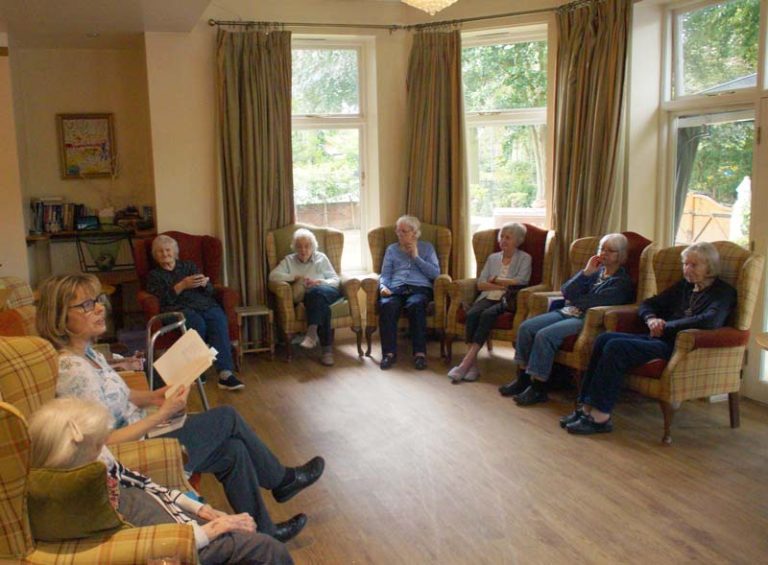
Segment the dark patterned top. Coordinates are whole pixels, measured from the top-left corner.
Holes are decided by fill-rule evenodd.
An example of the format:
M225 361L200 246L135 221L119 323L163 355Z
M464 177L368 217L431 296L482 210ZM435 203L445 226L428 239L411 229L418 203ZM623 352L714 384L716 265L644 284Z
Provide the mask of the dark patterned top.
M176 311L188 308L198 311L203 311L218 305L213 296L214 289L210 281L206 286L185 290L177 295L173 287L185 277L200 273L195 263L191 261L177 260L173 270L167 270L159 267L152 270L149 274L147 282L147 291L158 297L162 311Z

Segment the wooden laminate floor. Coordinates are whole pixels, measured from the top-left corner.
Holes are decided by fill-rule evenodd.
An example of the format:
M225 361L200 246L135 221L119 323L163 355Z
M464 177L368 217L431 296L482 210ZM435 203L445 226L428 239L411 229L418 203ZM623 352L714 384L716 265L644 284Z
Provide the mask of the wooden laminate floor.
M543 405L523 409L497 393L497 386L512 377L512 349L500 347L480 353L481 381L451 386L435 343L430 343L430 367L417 373L403 356L394 370L380 371L377 357L358 360L352 338L341 334L334 368L321 367L314 356L299 351L292 364L265 356L248 356L241 376L248 386L243 392L220 392L210 378L207 389L211 403L235 405L284 463L295 466L320 453L326 458L326 470L322 480L282 506L264 493L276 522L303 511L310 517L308 527L288 545L297 564L674 563L768 563L768 407L744 400L741 429L729 429L727 403L688 402L675 417L672 447L661 446L662 418L656 402L623 401L616 410L613 434L575 438L559 428L557 418L571 410L571 400L561 393ZM211 475L203 479L203 492L212 504L227 508L222 491Z

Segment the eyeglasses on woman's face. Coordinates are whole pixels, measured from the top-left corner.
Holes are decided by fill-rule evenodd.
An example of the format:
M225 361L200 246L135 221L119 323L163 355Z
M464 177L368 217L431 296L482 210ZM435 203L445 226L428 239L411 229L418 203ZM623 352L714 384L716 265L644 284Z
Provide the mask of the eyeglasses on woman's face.
M71 309L75 308L79 308L85 313L90 313L95 309L97 304L104 306L105 308L109 306L109 300L106 294L101 293L94 299L88 299L78 304L72 305L68 307Z

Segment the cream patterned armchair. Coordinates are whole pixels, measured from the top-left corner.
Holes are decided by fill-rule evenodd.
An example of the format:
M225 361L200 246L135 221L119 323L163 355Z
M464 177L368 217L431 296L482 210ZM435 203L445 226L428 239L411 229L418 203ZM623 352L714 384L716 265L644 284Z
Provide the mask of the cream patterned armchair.
M448 272L452 241L452 235L449 229L438 225L422 223L420 240L429 242L434 246L440 267L440 273L433 283L433 301L427 306L427 328L436 332L441 340L441 357L443 353L443 340L447 302L447 290L451 279ZM374 273L367 275L361 283L366 294L366 357L371 355L371 337L378 327L378 318L379 278L386 249L390 244L397 242L394 224L371 229L367 235ZM404 310L399 321L399 327L407 327L408 321Z
M139 528L132 527L112 533L65 541L39 541L34 539L28 514L29 454L30 447L25 417L54 397L58 366L57 354L49 343L37 337L0 338L0 417L0 511L3 527L0 531L0 562L31 564L82 564L103 563L124 564L143 563L149 558L172 554L179 556L183 563L197 563L197 557L193 529L188 525L172 524ZM176 440L160 439L110 446L115 455L127 466L150 476L159 483L182 490L192 490L183 475L180 446Z
M604 331L604 313L618 306L597 306L589 309L585 316L585 323L580 333L565 340L555 358L555 362L571 369L575 372L576 385L579 385L582 373L588 366L594 342L598 335ZM638 304L655 293L655 283L652 266L653 255L655 248L650 240L634 232L622 232L628 241L627 260L624 266L628 272L636 290L635 303ZM577 239L572 243L569 254L571 277L583 268L591 256L595 254L601 238L596 236ZM551 299L563 298L561 292L534 293L530 303L530 317L547 312Z
M526 238L520 249L530 254L532 258L532 269L530 285L518 293L516 313L505 313L498 317L488 341L488 346L491 350L493 340L514 342L517 330L522 322L529 317L529 301L535 292L552 290L552 272L556 242L555 232L545 230L530 224L525 224L527 231ZM449 287L450 305L447 316L446 329L447 356L449 361L452 355L452 344L455 339L463 339L465 332L466 311L479 294L477 287L477 277L452 281ZM498 242L498 229L480 230L473 235L472 243L477 265L477 276L479 276L488 258L491 254L500 250Z
M33 291L28 283L18 277L0 277L0 336L27 335L36 335L35 321L36 309L34 305Z
M341 290L343 298L331 305L331 330L339 328L351 328L356 334L358 353L362 358L362 320L358 296L360 281L356 278L344 275L341 270L341 259L344 243L344 234L339 230L296 223L268 232L266 243L270 273L284 257L292 253L291 245L294 232L300 228L308 229L314 234L318 242L318 250L326 254L333 267L341 279ZM285 337L289 360L293 354L291 342L295 334L306 331L306 313L303 303L294 304L291 286L285 282L269 282L269 289L275 296L276 302L277 324Z
M625 387L659 401L664 418L663 443L671 443L671 426L674 413L683 401L727 393L729 398L730 425L733 429L740 425L739 408L739 394L745 349L749 339L749 329L760 289L765 258L726 240L714 243L720 255L721 265L720 278L734 287L737 292L737 304L725 327L712 330L684 330L677 335L673 354L669 361L657 359L631 370L625 379ZM662 292L682 278L681 253L687 246L677 246L660 250L654 255L653 263L657 292ZM606 330L636 333L647 333L647 327L637 315L637 307L611 308L605 315Z

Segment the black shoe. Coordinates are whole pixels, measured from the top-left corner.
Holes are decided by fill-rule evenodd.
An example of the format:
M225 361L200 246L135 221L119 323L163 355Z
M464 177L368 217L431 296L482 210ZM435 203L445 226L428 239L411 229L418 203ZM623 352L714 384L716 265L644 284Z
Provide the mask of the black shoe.
M577 422L584 414L581 408L578 408L569 414L560 418L559 423L561 428L566 428L569 424Z
M427 367L427 361L425 356L420 355L415 357L413 362L414 366L417 370L425 370Z
M396 357L393 355L385 355L382 359L380 363L380 368L383 370L388 370L394 365L396 361Z
M299 513L287 521L276 524L275 531L271 536L283 543L288 541L298 535L306 525L308 520L307 516L303 513Z
M285 485L281 485L272 490L273 497L279 504L289 500L305 488L315 483L321 476L324 470L324 458L317 456L301 466L293 469L294 475L294 480Z
M578 420L566 426L568 433L580 435L589 435L599 433L607 433L612 431L612 422L611 418L602 423L597 423L591 415L585 415Z
M515 396L523 392L531 385L531 381L530 377L527 373L521 372L516 380L498 388L501 395L506 397Z
M545 390L538 390L532 385L528 387L521 393L513 397L518 406L527 406L545 402L549 399Z

